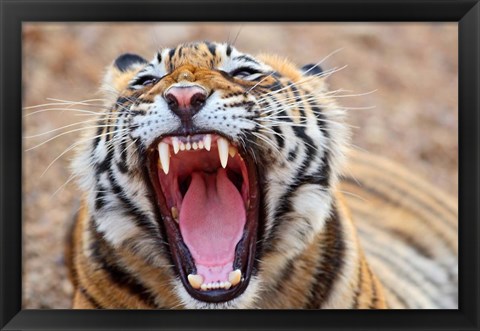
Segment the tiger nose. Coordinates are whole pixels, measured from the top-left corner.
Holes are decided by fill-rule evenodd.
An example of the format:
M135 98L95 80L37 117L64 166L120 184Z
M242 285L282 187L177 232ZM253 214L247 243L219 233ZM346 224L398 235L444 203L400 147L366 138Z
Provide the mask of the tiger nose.
M201 109L204 105L206 101L207 96L206 92L203 88L196 86L173 86L167 90L165 94L165 98L168 104L170 109L178 116L183 119L189 119Z

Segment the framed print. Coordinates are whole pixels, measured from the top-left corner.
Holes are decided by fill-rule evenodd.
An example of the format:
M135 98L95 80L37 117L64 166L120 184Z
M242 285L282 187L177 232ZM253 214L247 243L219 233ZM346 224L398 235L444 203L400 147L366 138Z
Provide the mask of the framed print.
M330 329L351 328L478 329L478 147L479 5L477 1L385 2L228 2L148 1L18 2L2 0L2 124L1 330L70 329Z

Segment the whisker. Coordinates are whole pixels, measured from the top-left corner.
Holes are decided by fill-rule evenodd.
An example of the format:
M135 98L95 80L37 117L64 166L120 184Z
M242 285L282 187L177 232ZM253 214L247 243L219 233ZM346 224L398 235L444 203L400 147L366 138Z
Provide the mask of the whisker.
M74 105L78 105L93 106L91 107L96 106L98 105L93 105L88 103L88 102L99 101L105 101L105 99L90 99L79 101L71 101L56 99L50 98L46 98L47 100L58 101L60 102L51 103L47 103L38 105L24 107L21 109L26 110L38 108L46 106L56 106L69 105L67 104Z
M64 155L71 150L77 146L86 142L96 139L96 138L104 136L110 133L101 133L103 134L96 135L92 137L78 141L72 144L65 150L52 161L47 167L41 175L40 177L43 177L44 175L55 162Z
M41 133L29 136L25 136L22 138L29 139L45 135L50 134L50 133L62 130L66 128L78 125L80 125L91 122L98 122L98 119L93 119L91 120L87 120L78 122L63 126L63 127L53 129L46 132ZM113 126L115 125L110 125Z
M27 149L25 152L32 150L41 146L47 143L64 135L75 132L88 129L102 127L114 127L111 125L105 125L103 126L94 126L81 128L61 133L39 144L33 147ZM121 131L128 130L128 128L124 128L126 129L122 129ZM105 134L110 134L113 132L108 132Z

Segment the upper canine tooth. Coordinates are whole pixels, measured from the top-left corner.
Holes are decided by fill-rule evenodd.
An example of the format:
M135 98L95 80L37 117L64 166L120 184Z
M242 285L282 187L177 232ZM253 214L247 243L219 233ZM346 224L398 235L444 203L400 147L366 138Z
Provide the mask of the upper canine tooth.
M232 286L233 286L237 285L240 281L241 277L241 271L238 269L235 270L229 273L228 279Z
M180 148L178 139L174 137L173 139L172 137L172 142L174 153L177 154Z
M230 146L229 149L229 154L232 159L236 154L237 152L237 150L234 146Z
M190 273L187 277L190 284L194 289L200 289L202 285L204 279L201 275L195 274L197 275L191 274Z
M208 134L204 137L204 145L206 150L209 151L210 151L211 147L211 136L212 135Z
M158 149L160 161L162 166L162 168L165 174L168 174L169 170L170 158L169 145L165 143L161 142L158 145Z
M224 138L219 138L217 142L218 147L218 151L221 164L223 168L226 168L228 160L229 146L229 145L228 141Z

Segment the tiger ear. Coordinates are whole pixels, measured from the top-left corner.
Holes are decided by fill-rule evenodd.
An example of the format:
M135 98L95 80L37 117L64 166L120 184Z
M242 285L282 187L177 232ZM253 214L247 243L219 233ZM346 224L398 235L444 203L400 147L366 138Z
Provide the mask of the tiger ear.
M129 53L121 54L107 69L104 77L103 84L104 89L110 93L113 92L119 93L128 87L128 84L133 77L148 63L145 59L138 55Z
M321 66L317 64L307 64L302 67L301 70L304 75L311 76L317 76L322 74L323 72L323 70Z

